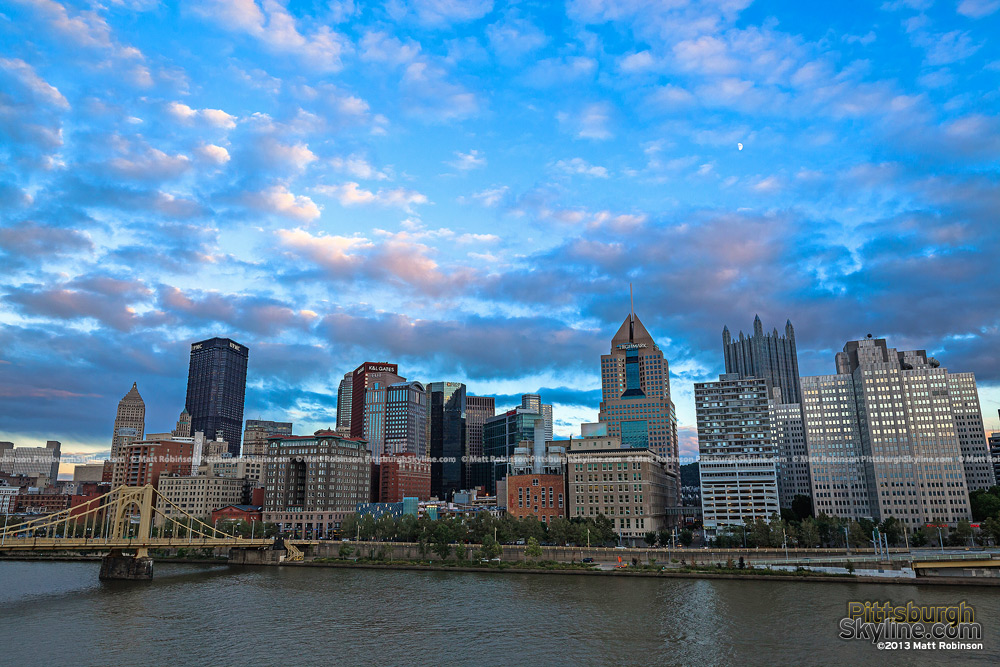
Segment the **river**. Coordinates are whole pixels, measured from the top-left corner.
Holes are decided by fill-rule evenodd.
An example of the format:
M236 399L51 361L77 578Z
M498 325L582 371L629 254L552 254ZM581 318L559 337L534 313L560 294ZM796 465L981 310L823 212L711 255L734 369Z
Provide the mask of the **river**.
M705 580L284 567L238 568L157 563L152 582L98 582L98 563L0 562L0 628L5 639L3 665L73 665L625 665L938 664L945 662L993 664L1000 662L1000 590L993 588ZM962 600L973 606L985 632L982 651L881 652L868 641L838 640L838 623L849 600L888 600L895 603L956 604Z

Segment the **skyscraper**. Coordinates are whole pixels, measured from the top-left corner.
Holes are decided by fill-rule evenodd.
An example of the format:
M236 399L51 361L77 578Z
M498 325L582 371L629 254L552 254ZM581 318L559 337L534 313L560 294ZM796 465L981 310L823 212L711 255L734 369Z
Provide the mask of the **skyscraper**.
M365 406L367 398L366 390L377 386L383 389L391 384L405 382L406 378L398 376L398 365L385 362L365 362L352 372L350 399L351 403L350 424L350 437L357 438L365 437L366 432L365 413ZM338 392L338 402L340 397Z
M462 459L466 449L466 387L463 383L447 382L434 382L427 385L430 407L429 454L432 458L431 477L431 493L442 500L449 497L462 488L464 467Z
M487 463L471 460L483 457L484 453L484 427L487 420L495 416L495 397L469 396L467 398L466 423L466 452L470 459L465 466L465 480L462 486L467 489L471 489L482 486L488 486L488 481L491 477L490 472L490 467Z
M801 403L801 396L794 330L790 321L786 321L785 336L780 336L775 328L771 334L764 334L759 316L754 319L753 336L746 337L741 330L738 340L733 340L727 326L723 330L723 343L726 373L737 373L741 378L756 377L767 379L771 387L781 387L781 404Z
M803 379L807 447L811 462L811 479L816 510L836 513L864 510L852 496L862 489L867 495L867 512L877 522L890 517L899 518L910 531L927 523L955 523L970 516L968 491L974 484L989 485L993 475L978 408L974 376L967 373L951 374L923 350L901 351L888 347L885 340L869 338L848 342L835 358L837 375ZM847 467L840 461L857 456L863 464L863 480L856 480L862 466ZM831 438L830 427L843 430Z
M180 415L175 428L172 433L174 436L185 437L191 437L191 415L185 410L183 410Z
M766 379L757 377L741 378L738 373L721 374L718 381L695 383L694 387L698 430L700 485L705 533L713 535L722 527L743 525L744 520L767 519L780 511L777 475L777 444L772 436L768 395L770 387Z
M506 478L510 462L519 444L528 441L534 442L537 434L544 444L544 418L539 412L527 407L520 406L486 420L483 430L483 441L484 457L491 459L482 466L480 476L485 478L484 483L489 494L497 493L497 482Z
M145 405L137 389L137 384L133 382L133 386L119 402L114 423L111 451L111 460L116 465L119 461L121 452L133 441L141 440L144 436L144 427Z
M344 375L339 385L338 391L336 431L343 435L350 435L352 405L353 381L353 374L349 372Z
M546 440L553 440L553 413L551 404L543 404L540 394L523 394L521 397L522 407L542 415L545 425Z
M404 454L411 454L418 457L425 457L427 453L428 421L429 402L426 388L418 381L391 384L386 390L383 446L376 456L392 456Z
M608 424L608 436L621 438L622 447L649 447L651 451L668 460L668 472L679 481L679 471L676 415L670 392L668 363L639 318L630 312L612 340L610 353L601 356L602 388L599 421ZM672 497L680 498L678 487Z
M236 457L240 453L249 348L227 338L213 338L192 344L191 349L185 410L191 415L191 432L203 432L206 439L212 440L221 435L228 444L230 453Z
M251 420L246 420L242 450L242 455L246 457L251 456L263 456L267 454L268 437L274 435L291 436L293 431L293 424L289 422L280 422L264 420Z

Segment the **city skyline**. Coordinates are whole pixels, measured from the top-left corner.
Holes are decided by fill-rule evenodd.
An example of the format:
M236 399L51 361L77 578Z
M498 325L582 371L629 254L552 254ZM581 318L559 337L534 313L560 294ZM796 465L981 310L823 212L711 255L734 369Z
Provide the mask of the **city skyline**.
M628 309L628 283L636 285L636 311L669 361L681 453L697 452L693 385L721 374L719 331L761 318L769 327L794 322L800 376L825 375L843 343L873 334L903 349L925 349L955 371L976 373L986 429L995 427L1000 395L995 259L1000 250L996 71L1000 66L994 3L889 3L852 12L744 3L605 3L399 2L383 8L337 3L322 11L278 3L209 3L189 9L142 2L89 7L46 0L1 10L0 88L5 92L0 149L7 169L0 198L0 438L26 447L57 438L67 454L108 450L116 403L135 381L146 402L146 430L169 431L183 406L187 348L211 336L230 337L252 349L245 417L294 422L303 433L334 426L338 382L365 359L391 359L410 380L464 382L475 395L498 396L497 410L513 407L522 393L539 393L554 405L557 438L597 419L601 378L595 363Z

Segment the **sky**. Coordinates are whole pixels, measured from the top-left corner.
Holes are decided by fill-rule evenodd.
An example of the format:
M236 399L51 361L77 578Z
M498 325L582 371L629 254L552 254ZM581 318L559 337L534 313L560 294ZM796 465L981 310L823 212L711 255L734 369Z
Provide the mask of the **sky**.
M1000 0L817 3L661 0L326 2L204 0L200 2L0 0L0 439L27 446L57 438L66 452L93 454L109 449L116 404L135 381L146 403L147 432L171 430L184 403L190 342L228 336L250 348L245 417L293 421L299 434L334 425L339 378L364 361L394 361L408 380L465 382L474 395L496 395L501 408L532 391L555 404L556 435L567 436L598 416L601 357L628 311L631 283L636 310L670 363L683 455L697 452L692 384L723 373L721 328L748 331L759 313L766 330L794 323L802 375L834 373L833 353L870 332L900 349L925 349L951 370L977 373L986 427L996 426L1000 397L1000 177Z

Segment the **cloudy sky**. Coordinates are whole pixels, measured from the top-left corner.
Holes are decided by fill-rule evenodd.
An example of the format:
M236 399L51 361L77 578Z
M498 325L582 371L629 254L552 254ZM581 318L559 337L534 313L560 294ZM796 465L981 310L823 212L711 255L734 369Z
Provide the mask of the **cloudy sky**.
M634 284L636 311L666 354L686 452L695 451L692 383L722 372L721 327L748 330L758 312L768 329L793 320L803 374L833 373L833 352L870 332L901 348L926 348L951 369L977 373L988 427L1000 406L999 272L1000 0L822 3L659 0L499 1L419 0L380 3L219 0L197 2L9 0L0 4L0 438L26 445L52 438L74 453L107 450L117 402L136 380L147 405L147 431L169 430L184 404L189 343L217 334L250 346L246 418L292 419L300 433L333 424L339 377L365 360L396 362L409 379L465 381L473 393L497 395L504 406L530 390L554 402L558 434L567 435L597 415L600 356L628 311L628 284Z

